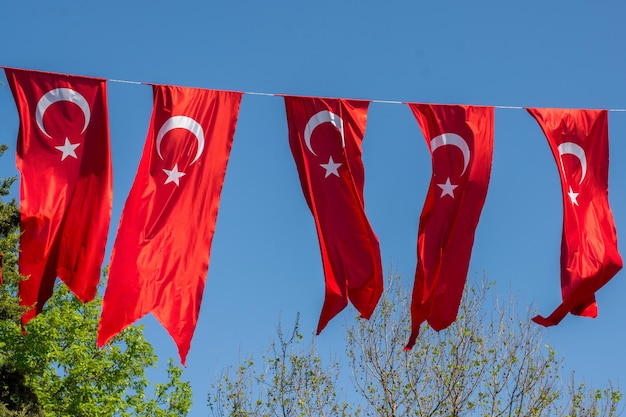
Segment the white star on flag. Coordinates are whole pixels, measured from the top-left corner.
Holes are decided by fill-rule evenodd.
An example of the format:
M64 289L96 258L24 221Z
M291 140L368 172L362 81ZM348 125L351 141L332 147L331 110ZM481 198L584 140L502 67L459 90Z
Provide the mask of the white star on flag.
M440 198L445 197L443 196L448 195L454 198L454 191L458 186L459 185L454 185L450 183L450 178L448 177L445 183L441 184L437 184L442 190L442 192L440 196Z
M340 176L338 172L338 168L343 164L341 163L335 163L332 157L331 155L327 164L320 164L320 166L324 168L326 170L325 177L326 178L330 175L332 174L337 176L338 177Z
M180 172L179 173L177 164L176 163L172 170L163 169L163 170L168 176L169 177L165 180L164 185L173 182L178 186L180 185L179 183L179 179L187 174L183 173L185 172Z
M580 193L574 193L570 185L568 195L571 201L571 203L577 206L578 206L577 198L579 194Z
M77 154L76 156L75 150L80 144L81 143L74 144L70 143L69 139L66 136L64 146L56 146L55 148L60 151L62 152L61 161L65 160L68 156L74 157L73 158L77 159Z

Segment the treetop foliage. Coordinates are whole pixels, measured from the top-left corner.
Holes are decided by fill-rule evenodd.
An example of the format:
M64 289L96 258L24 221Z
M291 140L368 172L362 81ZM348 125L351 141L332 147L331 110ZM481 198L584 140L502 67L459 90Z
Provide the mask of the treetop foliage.
M492 296L492 286L486 282L468 286L456 322L440 333L424 327L412 351L404 351L410 328L410 293L398 275L390 274L385 292L374 314L369 321L360 319L347 327L345 363L341 364L336 358L326 361L320 358L314 341L306 347L297 322L292 331L286 335L278 325L277 341L272 343L259 362L252 355L235 367L228 368L213 381L208 401L213 416L281 416L365 416L388 417L411 416L566 416L571 417L594 416L618 416L622 410L622 394L610 381L605 388L595 390L562 375L563 366L555 351L542 341L543 329L530 321L531 311L519 312L514 298L504 302Z

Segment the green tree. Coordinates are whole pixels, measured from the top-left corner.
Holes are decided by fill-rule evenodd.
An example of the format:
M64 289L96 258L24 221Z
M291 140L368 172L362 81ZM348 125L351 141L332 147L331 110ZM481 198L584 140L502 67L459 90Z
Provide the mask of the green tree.
M91 303L83 304L61 284L56 285L54 294L45 306L44 311L28 324L24 336L19 322L22 310L17 297L17 288L20 278L17 269L19 230L19 212L15 201L4 202L15 178L0 179L0 252L3 256L3 284L0 288L0 416L131 416L170 417L187 415L191 405L191 391L189 383L181 380L182 371L170 358L165 382L150 384L145 374L146 369L156 366L157 360L152 347L144 338L142 326L129 327L102 349L96 348L96 337L102 299L99 295ZM0 156L7 150L6 146L0 146Z
M369 321L359 320L347 328L346 357L343 366L334 358L327 365L320 359L314 343L304 348L297 322L290 337L285 337L279 326L278 341L272 344L258 364L252 356L234 368L229 368L213 381L208 401L213 416L360 416L394 417L405 416L564 416L572 417L593 416L618 416L621 412L622 393L609 382L606 388L594 389L561 376L563 366L553 350L542 343L543 329L530 321L530 310L520 316L514 298L504 305L496 298L490 299L491 287L486 282L467 288L456 322L444 331L435 332L425 325L412 351L403 350L410 330L410 292L398 275L390 275L385 292L375 313ZM350 378L351 383L339 383ZM341 371L349 371L348 377Z

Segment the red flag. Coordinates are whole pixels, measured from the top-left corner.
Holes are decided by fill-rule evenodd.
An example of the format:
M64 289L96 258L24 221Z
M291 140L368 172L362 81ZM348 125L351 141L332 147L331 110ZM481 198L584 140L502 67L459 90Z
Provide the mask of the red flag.
M533 321L544 326L557 325L568 313L589 317L597 317L595 293L613 277L623 266L617 247L617 238L613 218L608 201L608 165L609 161L608 138L608 115L607 110L530 109L526 109L536 119L547 138L560 172L564 211L561 253L561 271L562 303L549 317L536 316Z
M422 130L431 154L433 171L427 196L420 219L418 234L418 260L412 298L412 332L406 349L411 349L418 335L421 324L426 320L437 332L455 322L465 283L476 229L488 189L492 161L493 147L494 109L490 107L413 104L409 104Z
M19 265L20 273L29 279L20 282L19 295L23 306L36 306L21 317L23 325L35 317L52 294L54 283L57 275L82 302L93 300L100 277L100 268L103 260L112 207L112 182L106 88L106 80L5 68L7 79L16 102L20 118L20 130L17 143L17 167L21 174L20 195L21 234Z
M364 185L364 170L361 158L361 146L365 130L369 102L364 101L299 97L284 97L289 129L289 141L298 171L305 198L314 217L319 240L326 283L325 299L317 329L318 335L331 319L346 307L349 299L363 318L369 319L383 291L383 282L379 243L367 219L364 209L363 189Z
M184 364L197 321L209 263L211 242L213 237L223 183L232 144L242 93L195 89L169 86L153 86L154 106L146 142L136 177L122 213L117 237L112 253L108 283L103 300L103 311L99 328L98 346L102 346L118 333L151 311L169 333L177 345L181 359Z

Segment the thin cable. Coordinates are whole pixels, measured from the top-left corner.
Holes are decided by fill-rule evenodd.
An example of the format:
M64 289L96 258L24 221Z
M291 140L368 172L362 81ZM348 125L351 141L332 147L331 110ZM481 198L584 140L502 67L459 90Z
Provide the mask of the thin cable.
M405 104L405 102L388 100L377 100L373 99L375 100L370 100L370 102L374 103L391 104Z
M118 83L137 85L152 85L152 83L125 80L115 79L106 79L106 81ZM286 94L272 93L258 92L248 91L241 94L250 95L276 97L286 96ZM407 104L407 102L391 100L383 100L374 99L370 100L365 100L373 103L390 104ZM493 105L492 107L499 109L526 110L526 107L520 106ZM626 112L626 108L614 108L610 109L606 109L606 111L611 112ZM0 68L11 68L4 66L0 66ZM440 104L438 103L429 103L432 104ZM36 71L34 70L27 70L30 71Z
M112 82L129 84L140 85L145 85L146 83L134 81L121 80L115 79L107 79L107 81Z
M271 96L273 97L278 95L276 94L271 93L253 92L243 92L243 94L251 95L266 96Z

